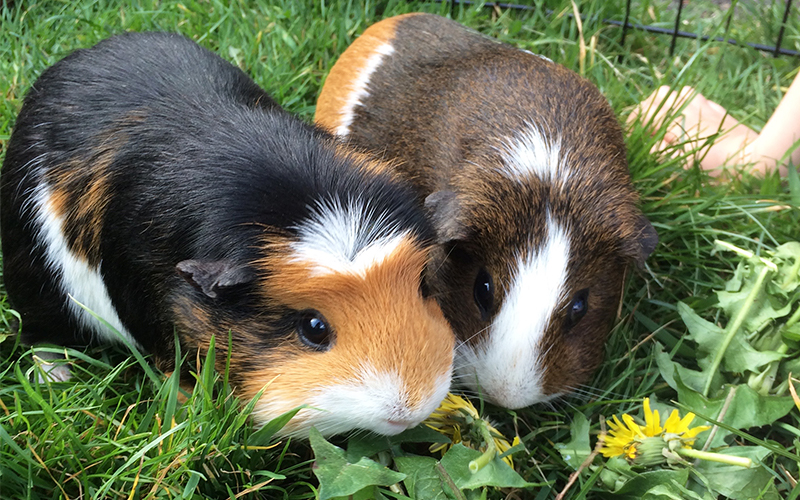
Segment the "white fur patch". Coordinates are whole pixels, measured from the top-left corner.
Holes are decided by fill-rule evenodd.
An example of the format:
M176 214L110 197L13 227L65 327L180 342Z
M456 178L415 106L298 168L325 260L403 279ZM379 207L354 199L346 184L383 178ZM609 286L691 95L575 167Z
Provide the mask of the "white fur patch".
M384 43L376 48L374 52L370 55L361 71L351 84L351 89L347 97L346 102L341 111L341 120L339 125L336 129L336 134L340 136L345 136L349 134L351 124L354 118L356 107L362 105L362 100L369 95L368 88L369 82L372 75L382 63L385 56L389 56L394 52L394 48L388 43Z
M398 373L379 371L369 366L362 366L358 375L352 380L320 389L317 394L309 404L318 410L308 409L316 414L309 415L309 423L315 426L325 435L337 434L357 429L363 429L385 435L394 435L419 424L435 410L447 394L450 386L449 371L441 376L436 382L434 391L429 396L414 407L410 406L408 392L402 379Z
M499 149L502 154L504 162L502 169L503 173L513 179L523 181L533 175L537 177L544 182L552 182L559 179L566 180L570 174L565 161L565 152L562 150L561 137L548 138L538 126L528 123L527 127L513 137L507 139Z
M291 245L295 253L293 261L309 263L313 275L322 275L334 273L343 273L364 276L371 267L382 262L398 248L409 235L408 231L400 231L394 223L390 223L385 216L376 215L360 200L352 200L343 206L339 201L319 205L310 218L297 228L299 239Z
M519 258L511 285L500 310L489 329L485 341L475 346L464 343L457 348L456 372L458 381L483 394L491 400L507 408L519 408L551 399L558 394L545 395L542 388L542 360L546 353L542 350L541 341L548 327L552 313L565 300L567 271L570 248L569 236L565 229L557 223L548 215L546 240L537 252Z
M47 186L42 183L33 201L36 208L36 221L39 226L38 238L44 249L47 265L56 276L62 292L67 296L72 296L74 300L67 298L67 305L69 310L82 326L93 332L105 341L120 341L119 337L104 324L79 305L76 301L87 307L135 346L139 345L122 324L113 305L98 268L93 268L82 258L72 253L62 232L63 220L52 208L50 200L50 192Z

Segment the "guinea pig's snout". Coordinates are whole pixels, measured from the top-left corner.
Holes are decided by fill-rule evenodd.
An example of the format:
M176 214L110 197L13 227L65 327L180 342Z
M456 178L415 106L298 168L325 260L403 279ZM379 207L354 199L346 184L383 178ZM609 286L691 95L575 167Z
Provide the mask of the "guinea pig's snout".
M519 257L503 301L485 335L476 336L473 341L461 343L457 348L455 380L482 394L490 401L506 408L516 409L552 399L560 395L563 382L555 389L545 381L552 379L553 364L548 362L554 354L551 350L559 329L552 324L554 315L564 301L569 253L569 236L558 224L549 223L547 239L538 251Z

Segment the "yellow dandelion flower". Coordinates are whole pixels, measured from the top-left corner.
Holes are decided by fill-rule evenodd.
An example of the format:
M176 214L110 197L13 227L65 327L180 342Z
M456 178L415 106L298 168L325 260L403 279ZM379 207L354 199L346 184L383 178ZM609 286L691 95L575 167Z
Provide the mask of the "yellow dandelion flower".
M600 450L601 454L607 458L621 456L638 466L650 466L680 460L679 456L709 460L749 467L752 462L748 459L691 449L698 434L711 428L707 426L689 427L695 416L692 412L681 418L678 410L673 410L662 427L658 411L651 409L649 398L643 400L644 425L640 425L628 414L622 414L622 422L616 415L606 422L610 429Z
M622 456L631 460L636 457L636 443L646 436L644 432L644 428L638 425L630 415L623 414L622 418L624 422L620 422L619 418L615 415L612 420L606 421L611 430L610 430L600 451L605 457Z
M437 452L446 453L454 444L461 443L468 447L473 447L485 452L486 458L476 465L477 470L493 459L496 454L502 454L521 442L516 436L511 443L488 421L482 418L477 410L469 400L453 394L449 392L438 409L424 422L428 427L441 433L450 439L450 443L436 443L430 447L430 452ZM513 461L510 455L502 458L513 469Z
M696 416L692 413L688 413L681 419L678 410L673 410L665 423L664 432L670 434L675 434L681 437L682 441L689 446L693 445L696 436L701 432L710 429L710 426L701 426L690 429L689 425Z

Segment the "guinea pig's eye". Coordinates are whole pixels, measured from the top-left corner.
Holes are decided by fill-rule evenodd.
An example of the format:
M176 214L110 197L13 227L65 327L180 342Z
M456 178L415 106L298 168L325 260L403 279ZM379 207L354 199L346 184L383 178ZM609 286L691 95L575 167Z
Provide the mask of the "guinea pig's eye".
M568 307L567 316L567 327L571 328L578 323L583 316L587 313L589 306L588 299L589 291L588 287L579 291L574 295Z
M474 285L474 299L481 313L482 319L487 321L492 310L494 298L494 290L492 278L486 269L481 268L478 273Z
M318 350L326 350L330 348L332 339L332 330L322 315L315 311L306 311L301 314L297 326L297 330L300 340L308 346Z

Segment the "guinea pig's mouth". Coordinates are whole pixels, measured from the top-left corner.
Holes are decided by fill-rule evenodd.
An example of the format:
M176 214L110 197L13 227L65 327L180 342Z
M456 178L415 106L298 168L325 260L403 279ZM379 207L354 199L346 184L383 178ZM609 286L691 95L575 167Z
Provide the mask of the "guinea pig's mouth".
M382 422L384 429L382 429L382 434L389 435L395 435L400 433L410 428L417 426L421 422L413 420L397 420L387 419Z

